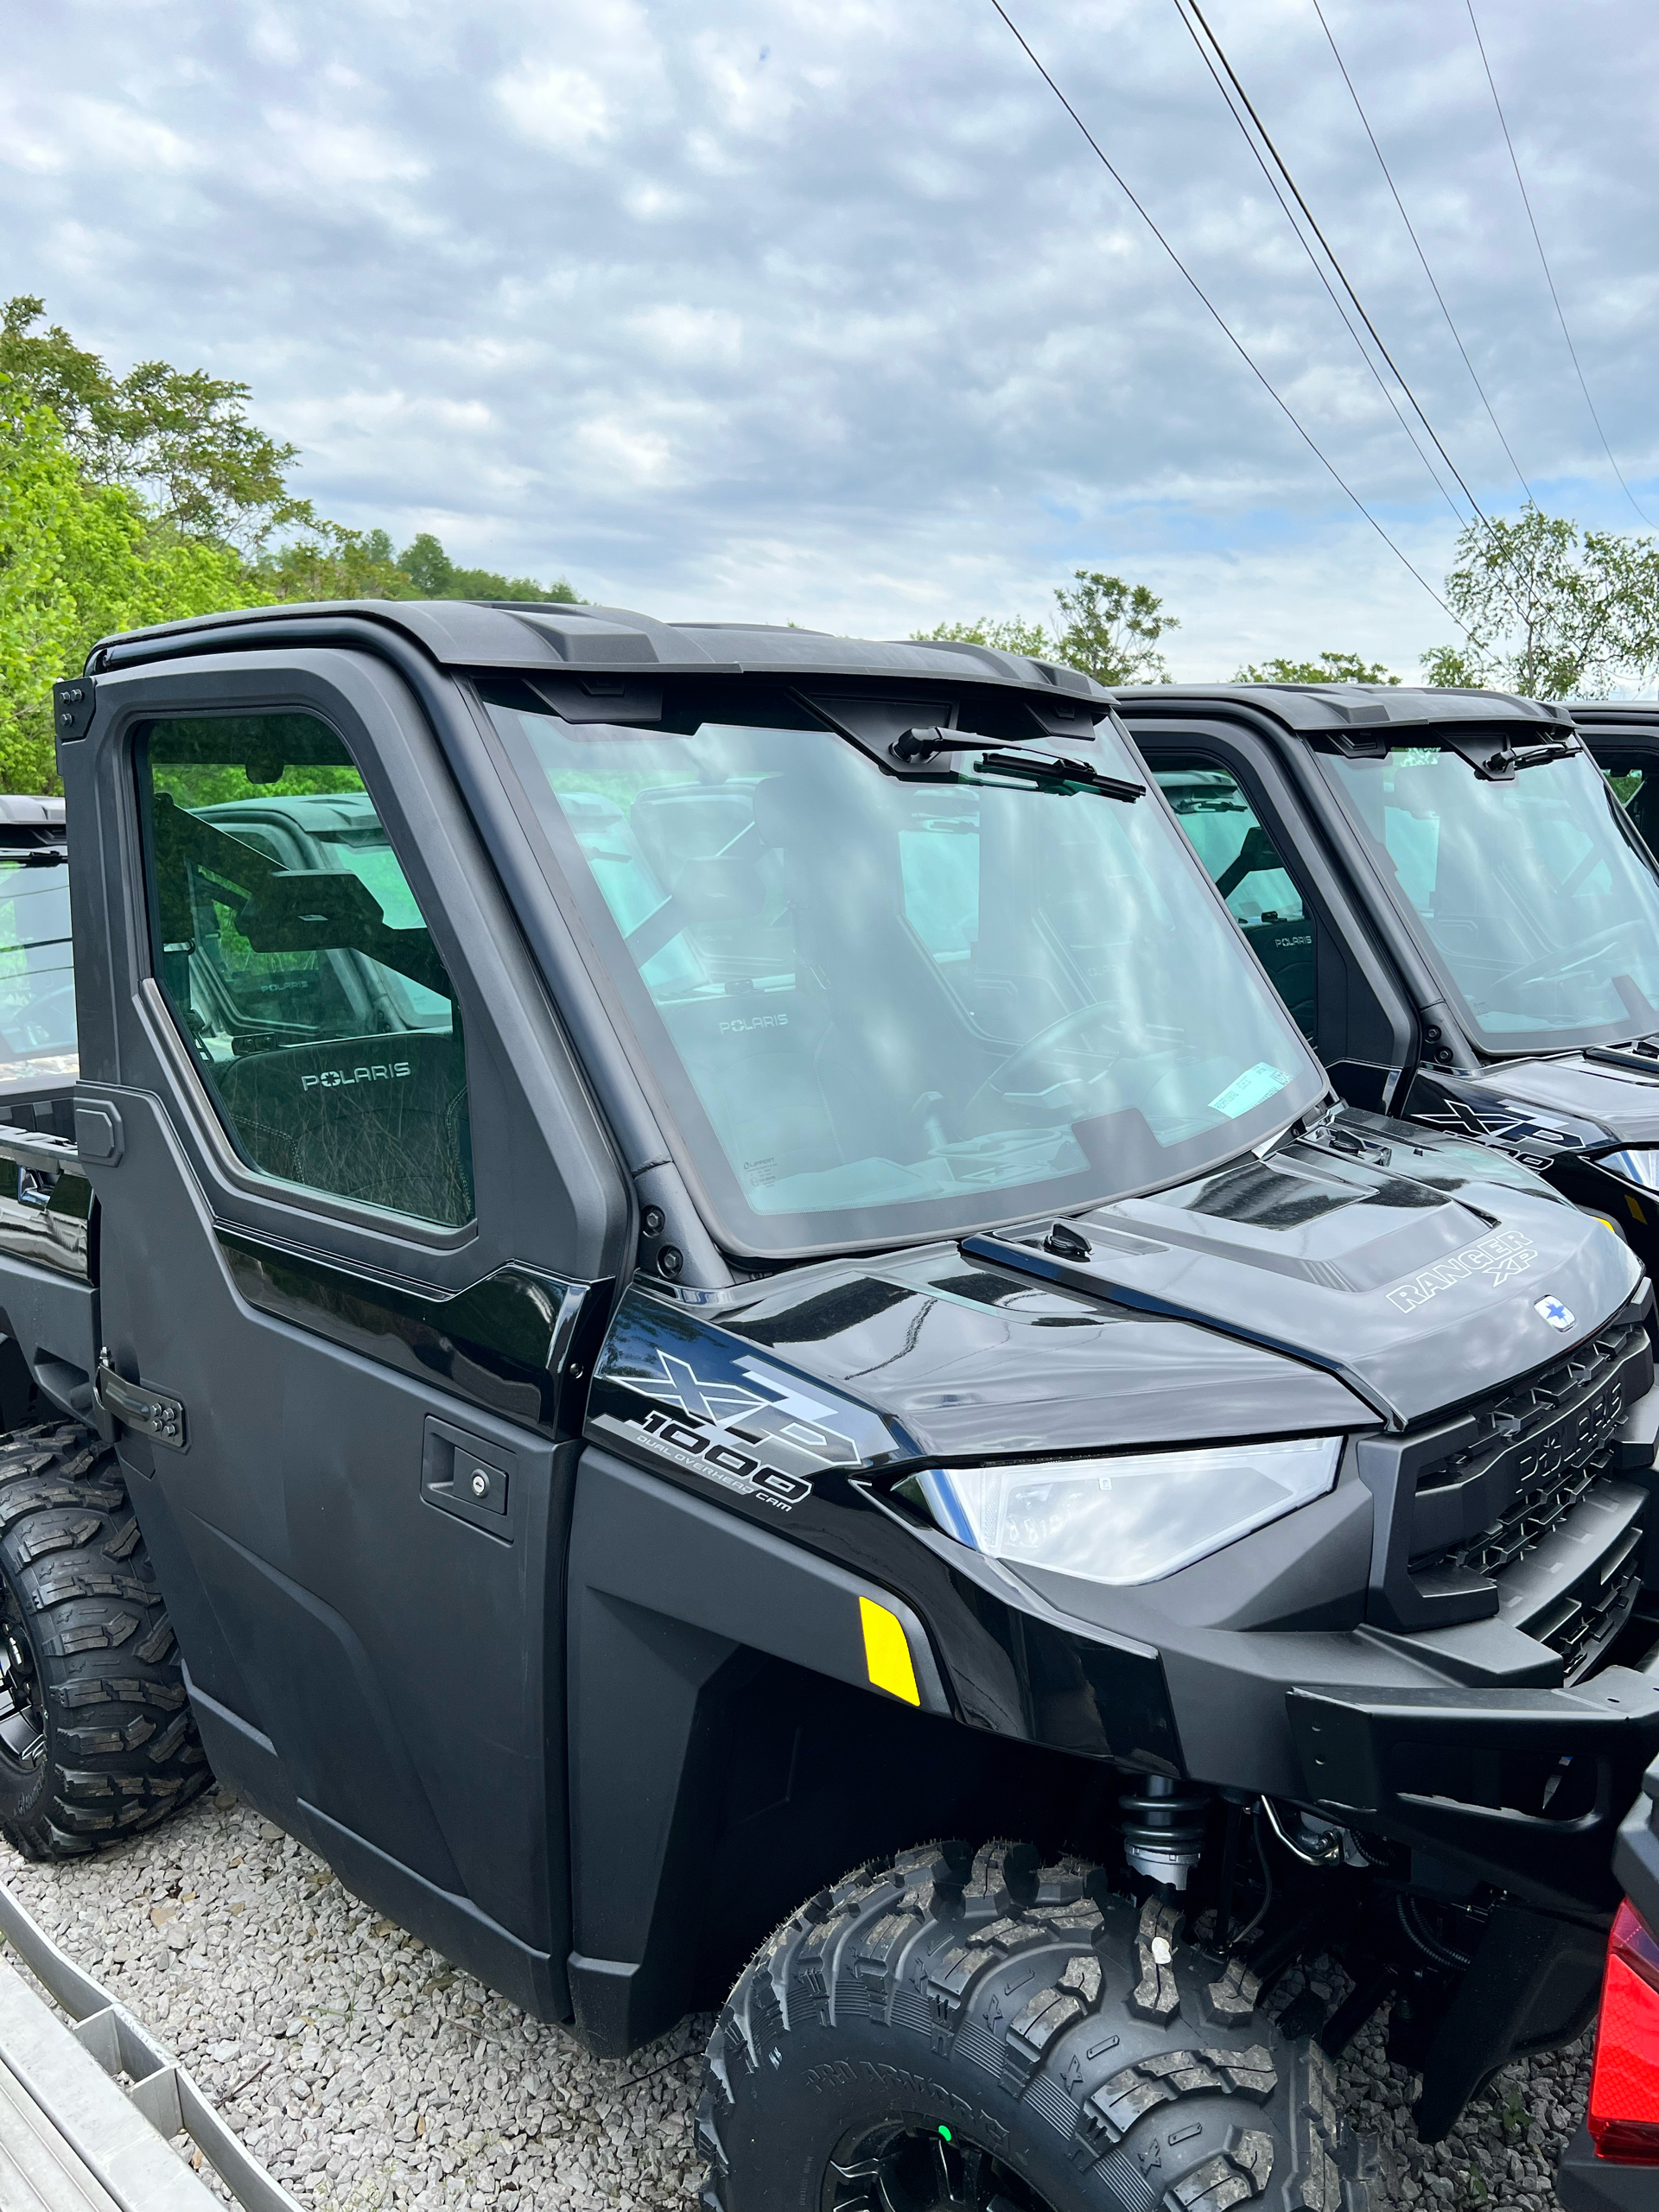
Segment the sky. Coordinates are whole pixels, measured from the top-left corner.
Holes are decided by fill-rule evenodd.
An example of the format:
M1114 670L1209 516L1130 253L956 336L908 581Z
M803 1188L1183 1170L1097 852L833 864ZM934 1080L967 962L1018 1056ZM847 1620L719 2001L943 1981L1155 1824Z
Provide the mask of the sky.
M118 369L154 358L248 382L254 419L303 449L298 488L342 523L438 534L455 558L573 582L583 596L674 619L760 620L889 637L982 613L1043 616L1072 569L1103 569L1150 585L1182 625L1166 642L1177 676L1213 678L1267 655L1352 650L1410 675L1455 629L1263 391L986 0L703 0L696 9L663 0L296 0L278 8L212 0L0 0L0 288L29 294ZM1459 525L1323 291L1170 0L1004 0L1033 48L1273 385L1429 585L1442 583ZM1328 22L1498 425L1540 504L1601 528L1639 530L1573 375L1462 0L1323 0ZM1639 504L1659 523L1654 337L1659 296L1659 10L1641 0L1474 0L1567 323L1608 442ZM1414 250L1310 0L1203 0L1206 16L1404 376L1481 505L1512 514L1525 495Z

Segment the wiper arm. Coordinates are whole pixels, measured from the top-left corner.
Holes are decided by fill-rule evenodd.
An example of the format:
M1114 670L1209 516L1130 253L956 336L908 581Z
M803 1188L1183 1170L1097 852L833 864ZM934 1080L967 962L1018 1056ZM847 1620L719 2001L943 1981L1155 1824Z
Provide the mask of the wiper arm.
M1573 740L1546 741L1532 746L1516 747L1506 739L1494 740L1486 736L1465 736L1446 734L1441 739L1442 745L1458 753L1482 780L1511 782L1519 771L1572 757L1584 748Z
M974 766L977 772L1020 775L1039 783L1095 790L1107 796L1131 804L1145 793L1144 784L1106 774L1091 765L1065 756L1030 752L1022 746L1016 751L984 750ZM894 756L907 766L920 765L941 754L979 751L985 742L982 737L942 728L912 728L901 733L890 747Z

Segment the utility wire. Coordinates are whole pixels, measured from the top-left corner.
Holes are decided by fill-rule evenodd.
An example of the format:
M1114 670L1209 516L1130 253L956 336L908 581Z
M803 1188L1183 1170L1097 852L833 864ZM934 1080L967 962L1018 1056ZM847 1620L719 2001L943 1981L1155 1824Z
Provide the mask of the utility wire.
M1196 0L1173 0L1196 43L1203 48L1186 12L1197 21L1270 156L1359 317L1433 445L1478 518L1490 527L1480 505L1433 428L1369 315L1257 111Z
M1640 519L1651 526L1651 520L1640 505L1619 467L1594 404L1564 314L1524 182L1471 0L1465 2L1517 184L1556 314L1587 407L1616 478Z
M1175 0L1177 11L1281 210L1353 341L1364 365L1460 525L1465 518L1365 345L1350 310L1338 294L1298 221L1284 188L1250 131L1211 54L1181 5L1181 0Z
M1430 265L1424 249L1405 207L1351 75L1319 0L1313 0L1313 8L1397 208L1447 326L1480 398L1529 503L1534 501L1530 487L1503 429Z
M1304 426L1217 309L1154 219L1104 152L1074 106L1036 54L1001 0L991 0L992 5L1116 184L1146 225L1219 329L1306 446L1397 559L1465 635L1467 629L1372 513Z

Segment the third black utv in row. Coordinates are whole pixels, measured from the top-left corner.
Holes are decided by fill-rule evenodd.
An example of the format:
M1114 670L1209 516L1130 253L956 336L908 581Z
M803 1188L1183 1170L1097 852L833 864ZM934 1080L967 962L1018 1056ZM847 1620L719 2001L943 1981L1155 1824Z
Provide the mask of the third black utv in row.
M0 1447L0 1824L25 1852L82 1853L153 1821L217 1773L330 1861L353 1889L531 2010L620 2055L733 1988L709 2049L700 2131L721 2212L1358 2212L1376 2200L1334 2107L1329 2057L1385 2002L1432 2135L1504 2057L1576 2033L1594 2002L1616 1824L1659 1743L1642 1596L1656 1425L1648 1286L1630 1247L1501 1151L1339 1103L1096 686L1071 671L988 651L655 621L619 610L372 604L262 610L109 639L60 696L80 1058L71 1145L12 1115L0 1208L0 1305L11 1433ZM1351 1982L1277 2017L1289 1968L1328 1950Z

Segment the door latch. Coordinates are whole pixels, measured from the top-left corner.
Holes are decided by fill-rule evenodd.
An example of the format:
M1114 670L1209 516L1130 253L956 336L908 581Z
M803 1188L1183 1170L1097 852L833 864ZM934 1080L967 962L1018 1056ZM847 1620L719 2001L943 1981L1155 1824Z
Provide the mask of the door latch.
M183 1450L187 1444L186 1413L181 1401L125 1378L112 1368L106 1347L101 1351L93 1389L94 1400L103 1411L124 1427L174 1449Z

